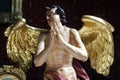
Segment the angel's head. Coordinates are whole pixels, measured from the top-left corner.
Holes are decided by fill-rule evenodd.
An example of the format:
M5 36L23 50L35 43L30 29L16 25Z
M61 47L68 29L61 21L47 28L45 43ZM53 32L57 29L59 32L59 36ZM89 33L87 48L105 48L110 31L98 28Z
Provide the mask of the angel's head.
M47 7L46 6L47 13L46 11L46 16L48 23L52 21L59 21L63 24L61 25L65 25L67 21L66 22L66 18L64 10L59 6L51 5L53 6Z

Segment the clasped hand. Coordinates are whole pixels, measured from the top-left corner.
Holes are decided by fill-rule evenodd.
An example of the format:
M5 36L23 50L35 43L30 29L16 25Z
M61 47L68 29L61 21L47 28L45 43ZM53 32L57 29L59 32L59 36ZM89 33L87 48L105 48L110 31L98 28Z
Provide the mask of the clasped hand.
M50 37L49 42L51 47L54 46L55 42L55 40L59 42L61 45L64 41L64 40L61 34L59 29L57 28L59 27L54 27L56 28L51 28L50 33Z

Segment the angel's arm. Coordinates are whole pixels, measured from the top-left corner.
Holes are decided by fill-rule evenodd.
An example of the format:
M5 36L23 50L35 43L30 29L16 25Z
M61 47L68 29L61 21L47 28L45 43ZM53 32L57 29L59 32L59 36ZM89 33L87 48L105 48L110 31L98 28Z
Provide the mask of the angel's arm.
M69 54L70 52L73 56L74 57L82 61L86 61L88 58L88 54L86 49L83 43L80 38L80 36L77 30L73 29L71 29L70 32L71 34L69 35L72 35L71 39L73 39L69 41L72 41L72 44L68 43L62 39L62 36L59 35L59 37L61 37L61 41L63 45L66 49L68 52L69 50Z
M47 35L43 34L41 34L39 38L40 38L39 41L37 48L37 51L35 55L34 62L34 63L36 67L39 66L43 65L44 64L46 60L48 55L49 55L49 51L51 50L52 46L46 45L48 46L45 46L45 42ZM52 45L54 43L49 44ZM51 38L50 40L52 40Z

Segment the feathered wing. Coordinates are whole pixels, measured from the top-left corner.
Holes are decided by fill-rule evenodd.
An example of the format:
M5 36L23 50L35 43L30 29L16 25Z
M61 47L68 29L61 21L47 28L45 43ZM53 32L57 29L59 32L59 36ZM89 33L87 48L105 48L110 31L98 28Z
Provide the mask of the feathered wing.
M100 18L93 16L88 15L84 15L82 18L83 23L83 27L79 30L79 33L83 42L84 43L86 48L89 55L90 60L91 64L91 67L97 71L99 73L105 75L103 76L107 76L108 75L110 70L110 67L113 63L114 59L114 46L112 33L114 30L114 29L111 24L110 24L106 21Z
M22 19L17 22L18 23L13 24L7 28L5 32L5 36L7 36L8 37L7 46L6 45L7 50L7 54L8 56L12 61L17 63L19 67L20 67L24 70L28 69L28 67L29 69L32 61L32 53L34 54L36 50L37 46L38 38L40 33L46 31L48 31L43 29L37 28L32 27L28 25L27 26L25 19Z

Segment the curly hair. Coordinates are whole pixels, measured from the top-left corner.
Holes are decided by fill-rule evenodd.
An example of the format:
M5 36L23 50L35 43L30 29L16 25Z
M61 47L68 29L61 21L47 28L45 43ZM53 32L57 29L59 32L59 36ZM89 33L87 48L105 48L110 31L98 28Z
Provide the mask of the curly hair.
M50 10L51 9L56 8L58 9L54 12L59 15L60 15L60 17L62 25L66 25L67 21L66 20L65 12L64 11L61 7L57 5L58 6L53 5L49 7L46 7L46 10Z

